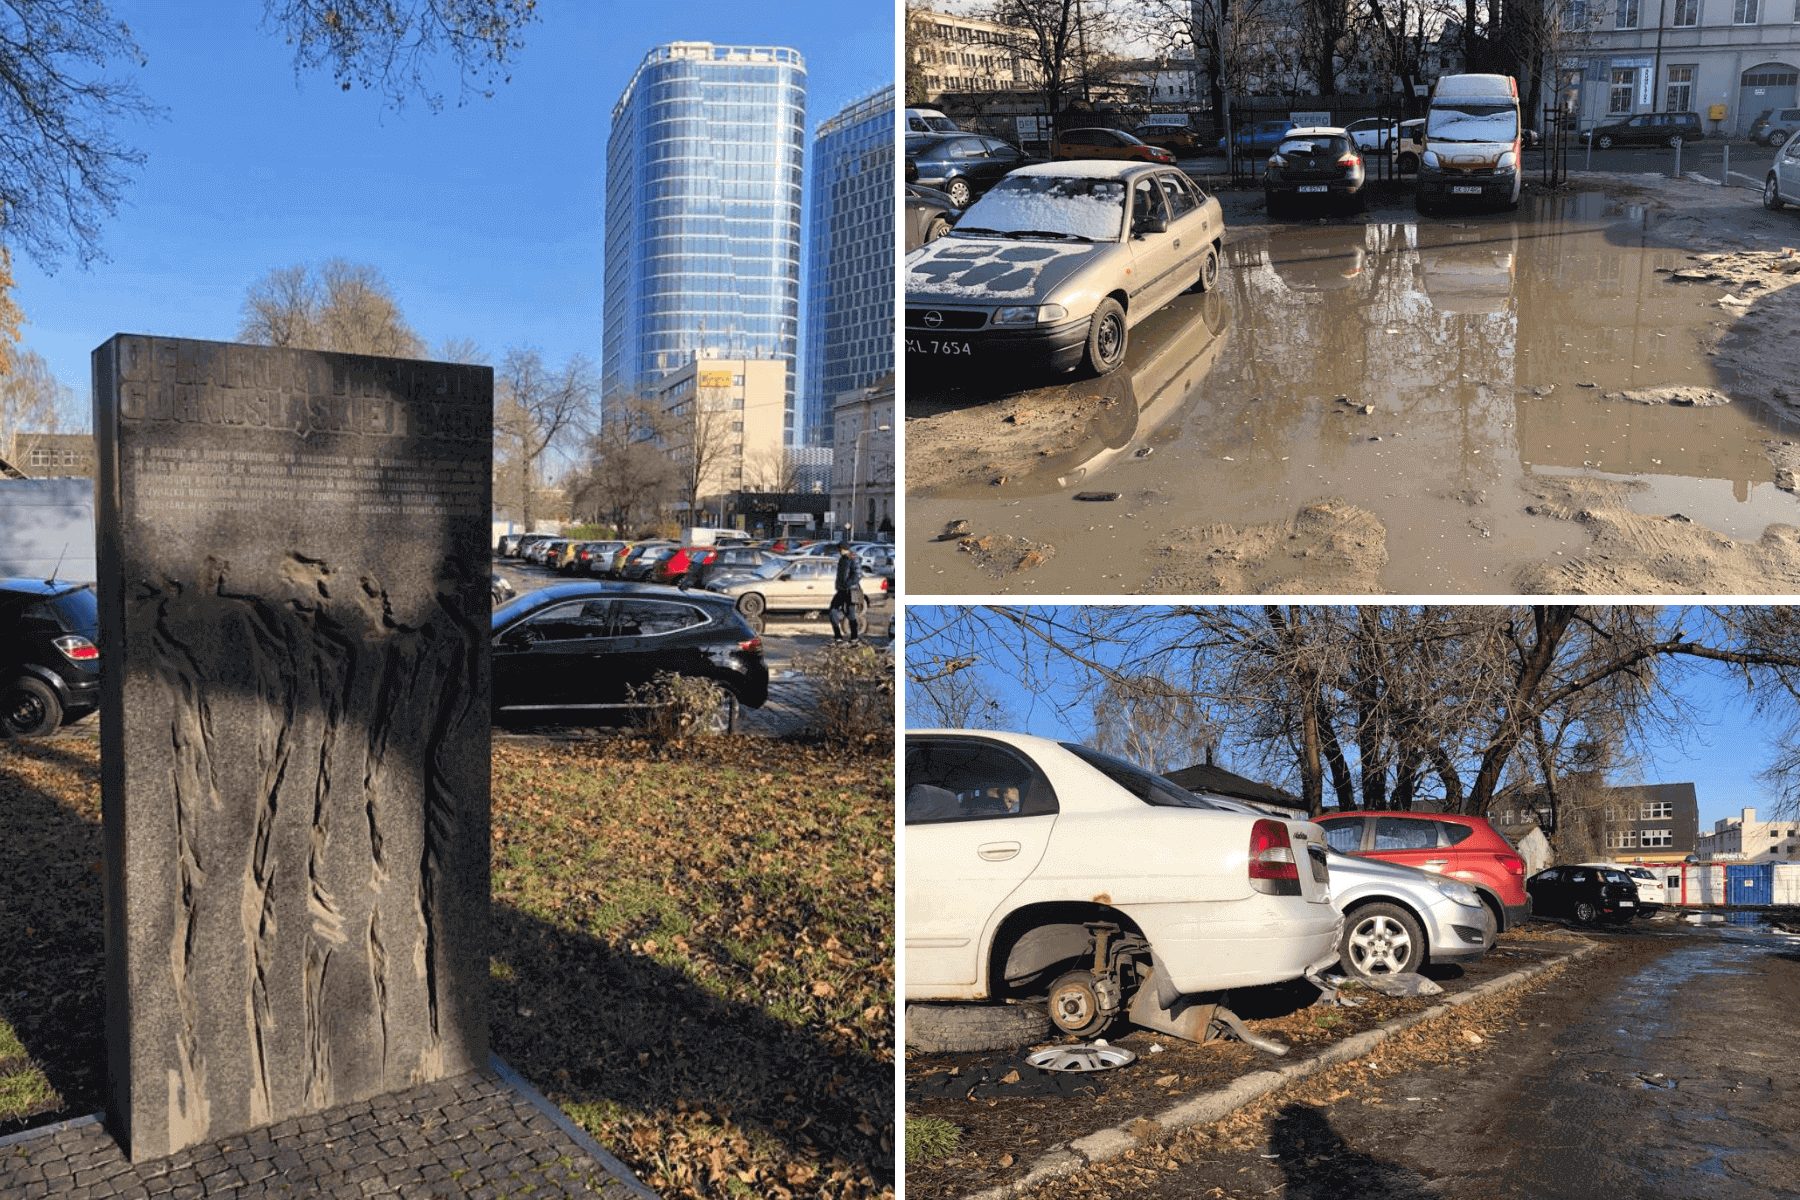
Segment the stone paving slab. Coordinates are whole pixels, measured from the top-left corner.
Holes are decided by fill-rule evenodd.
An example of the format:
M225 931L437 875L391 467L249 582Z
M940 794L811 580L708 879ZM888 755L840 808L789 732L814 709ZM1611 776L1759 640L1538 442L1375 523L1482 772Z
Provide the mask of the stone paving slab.
M190 1200L336 1197L468 1198L476 1200L601 1196L608 1200L656 1200L655 1194L497 1058L490 1068L291 1120L221 1141L203 1143L164 1158L133 1165L96 1115L0 1139L0 1197L4 1200Z

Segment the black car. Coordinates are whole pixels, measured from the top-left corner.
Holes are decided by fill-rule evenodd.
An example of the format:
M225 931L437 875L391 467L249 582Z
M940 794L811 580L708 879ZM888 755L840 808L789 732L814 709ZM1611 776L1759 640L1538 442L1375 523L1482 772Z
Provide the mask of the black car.
M716 732L731 732L738 704L760 709L768 697L769 675L760 640L728 598L663 586L604 582L571 582L531 591L496 609L492 617L492 698L496 719L532 713L580 713L602 718L634 709L632 689L649 686L659 672L715 681L729 698L712 722Z
M1541 871L1527 879L1525 886L1534 916L1561 916L1588 925L1603 923L1625 924L1639 912L1639 898L1635 883L1620 870L1604 867L1580 866L1555 866Z
M1307 200L1361 207L1366 176L1362 156L1348 131L1340 127L1305 127L1289 130L1267 161L1264 180L1266 210L1272 213L1280 206Z
M1674 113L1643 113L1621 122L1598 126L1583 135L1591 139L1594 147L1603 150L1614 146L1636 145L1673 146L1677 140L1689 143L1699 142L1705 135L1698 113L1690 112Z
M96 596L90 584L26 579L0 579L0 732L13 737L43 735L98 708L100 665Z
M1034 161L1019 148L997 138L968 134L943 135L913 134L906 138L906 181L943 192L955 207L966 208L972 200L984 193L1010 171Z
M906 188L905 215L905 251L909 252L948 233L961 214L961 209L952 203L949 197L935 189L909 184Z

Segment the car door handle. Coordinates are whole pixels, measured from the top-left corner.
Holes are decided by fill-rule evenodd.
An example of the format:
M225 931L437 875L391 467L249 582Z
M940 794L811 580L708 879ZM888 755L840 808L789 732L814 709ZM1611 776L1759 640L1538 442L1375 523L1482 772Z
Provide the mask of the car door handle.
M1173 244L1174 248L1179 249L1181 245L1181 241L1179 237L1173 240Z
M1014 841L983 844L978 849L978 856L985 861L995 862L1006 861L1018 855L1022 848L1021 843Z

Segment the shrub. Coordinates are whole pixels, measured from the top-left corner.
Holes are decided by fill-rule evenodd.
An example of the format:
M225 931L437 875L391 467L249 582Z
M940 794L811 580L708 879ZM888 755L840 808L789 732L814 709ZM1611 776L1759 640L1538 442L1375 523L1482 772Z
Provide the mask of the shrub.
M633 726L651 741L666 744L681 743L690 738L728 732L721 726L731 697L724 687L712 680L680 675L669 672L658 672L651 683L629 689L629 700L640 707L634 711Z
M842 744L865 744L892 739L895 717L894 658L891 650L880 650L863 643L832 643L799 658L798 664L805 675L817 682L817 697L814 717L804 734L812 738Z

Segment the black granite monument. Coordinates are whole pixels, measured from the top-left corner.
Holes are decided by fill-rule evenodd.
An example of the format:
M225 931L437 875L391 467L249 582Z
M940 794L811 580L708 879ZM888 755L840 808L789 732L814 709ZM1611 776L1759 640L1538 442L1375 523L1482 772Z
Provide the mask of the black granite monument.
M135 1162L307 1113L485 1066L489 823L488 623L492 370L480 367L121 334L94 351L103 698L101 729L105 834L109 1121Z

